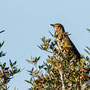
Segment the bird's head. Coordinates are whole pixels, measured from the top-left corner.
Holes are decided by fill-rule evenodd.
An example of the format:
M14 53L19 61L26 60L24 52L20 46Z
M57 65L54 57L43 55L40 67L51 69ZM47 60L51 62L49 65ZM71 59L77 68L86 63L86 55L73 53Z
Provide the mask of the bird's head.
M55 32L60 31L63 33L64 32L65 32L63 25L59 23L55 23L57 24L49 24L54 27Z

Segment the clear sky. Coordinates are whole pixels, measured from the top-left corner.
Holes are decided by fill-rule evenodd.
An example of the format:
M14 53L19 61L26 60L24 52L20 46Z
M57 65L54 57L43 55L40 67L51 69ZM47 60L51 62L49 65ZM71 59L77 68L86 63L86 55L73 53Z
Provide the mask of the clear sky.
M1 61L0 62L7 62L7 67L9 64L9 59L10 59L14 62L16 59L19 68L25 68L23 71L15 75L8 85L10 85L10 86L9 90L14 90L12 89L16 86L20 90L28 90L28 89L30 85L23 80L29 80L29 72L28 74L26 70L28 70L31 68L31 64L28 63L24 60L26 59L30 59L31 56L35 57L36 56L42 56L41 59L40 63L47 58L47 54L49 54L45 52L40 50L37 46L38 45L41 43L40 38L44 36L48 37L49 36L50 38L48 31L54 32L53 28L49 25L52 23L60 23L64 25L66 31L72 34L70 37L73 42L81 54L85 54L86 55L83 49L84 49L86 45L89 46L90 46L90 33L85 29L90 28L90 0L0 0L0 30L6 30L5 32L0 35L0 41L6 40L5 41L5 43L2 49L5 52L7 52L7 55L4 57L0 58Z

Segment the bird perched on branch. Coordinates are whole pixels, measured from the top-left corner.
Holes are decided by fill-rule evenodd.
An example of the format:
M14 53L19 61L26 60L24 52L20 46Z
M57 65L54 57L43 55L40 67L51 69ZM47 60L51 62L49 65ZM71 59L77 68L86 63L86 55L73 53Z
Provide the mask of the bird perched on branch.
M57 41L58 39L57 45L59 50L63 50L61 48L61 44L65 44L67 45L63 48L67 51L71 51L70 52L74 57L75 55L77 60L78 58L80 61L80 54L77 49L68 36L69 35L66 31L65 33L65 30L62 24L57 23L55 24L51 24L51 26L53 26L55 31L56 37Z

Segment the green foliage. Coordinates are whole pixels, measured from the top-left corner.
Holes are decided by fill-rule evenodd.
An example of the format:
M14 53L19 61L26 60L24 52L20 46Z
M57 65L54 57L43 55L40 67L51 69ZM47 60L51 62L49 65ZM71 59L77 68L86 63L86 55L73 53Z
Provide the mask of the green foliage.
M2 65L0 62L0 90L7 90L9 87L7 85L9 82L13 77L13 75L21 71L20 70L19 68L18 70L16 63L17 63L16 60L13 64L11 60L9 60L10 64L10 67L8 67L7 68L6 63L5 61ZM4 54L2 50L0 53L0 57L5 56L5 52ZM0 48L3 46L4 42L4 40L1 44L0 42ZM2 31L0 31L0 33L4 32L4 30Z
M62 52L60 52L57 48L57 44L56 37L55 33L54 35L50 32L49 32L54 38L53 42L51 39L47 39L44 37L41 38L42 42L43 43L39 46L38 47L42 50L49 52L53 55L49 56L49 54L45 62L40 66L36 65L38 64L36 64L40 58L37 58L37 57L30 60L27 60L27 61L35 66L35 68L34 68L33 66L31 70L28 70L28 71L30 74L30 80L24 80L33 86L29 89L32 90L62 90L62 81L65 86L65 89L68 90L89 90L90 88L89 83L88 85L88 81L90 78L90 59L87 55L87 57L81 56L81 59L79 60L76 59L76 56L72 55L72 54L69 50L68 52L64 50L64 47L70 47L66 45L68 44L66 43L60 47L62 47ZM90 56L90 48L88 47L87 46L85 50ZM37 66L39 67L37 68L36 68ZM62 79L61 77L62 75Z
M90 48L86 46L87 49L84 49L86 53L88 53L90 56Z
M16 60L13 64L10 59L10 67L6 67L6 61L4 64L0 64L0 88L5 89L6 90L7 88L7 83L11 80L13 75L21 71L19 70L21 69L17 69L16 62ZM11 68L11 69L10 70L10 68Z
M90 33L90 29L86 29L89 31Z

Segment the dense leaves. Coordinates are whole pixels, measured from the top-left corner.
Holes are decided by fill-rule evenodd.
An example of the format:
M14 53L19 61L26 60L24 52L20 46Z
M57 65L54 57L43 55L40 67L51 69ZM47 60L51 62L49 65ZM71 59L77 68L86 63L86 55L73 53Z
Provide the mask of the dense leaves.
M13 75L21 71L19 70L21 69L17 69L16 64L16 60L13 64L10 59L10 67L6 67L6 61L4 64L0 64L0 87L4 89L7 89L7 83L11 80ZM11 70L10 68L11 66Z
M61 84L64 84L65 89L68 90L89 90L90 88L89 84L88 83L88 82L90 78L90 59L87 55L87 57L85 57L82 55L81 54L81 58L80 60L76 60L76 56L72 55L73 54L69 51L65 51L64 48L67 47L71 47L66 45L68 44L66 43L65 43L61 46L62 50L63 51L59 51L57 48L57 42L56 37L57 37L54 33L54 35L50 32L49 32L54 38L54 40L48 39L47 39L44 37L41 38L42 42L43 43L39 46L38 46L40 49L51 53L43 63L40 67L36 64L40 58L37 57L30 60L27 60L28 62L32 64L33 62L34 67L30 70L27 71L30 73L30 80L24 80L27 82L31 84L33 86L29 89L32 90L62 90L62 86L64 86ZM85 50L90 56L90 48L88 47L87 46ZM38 68L36 67L38 66Z

